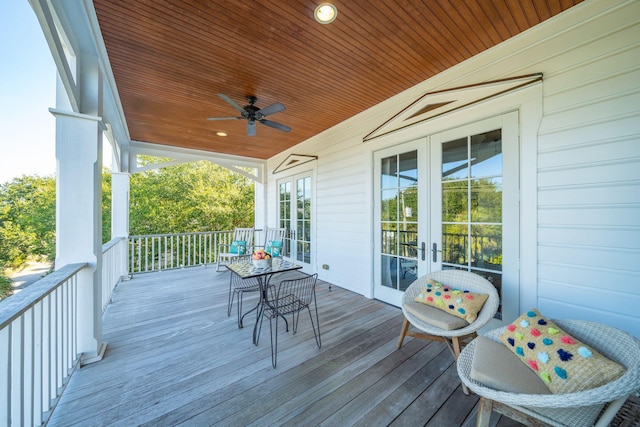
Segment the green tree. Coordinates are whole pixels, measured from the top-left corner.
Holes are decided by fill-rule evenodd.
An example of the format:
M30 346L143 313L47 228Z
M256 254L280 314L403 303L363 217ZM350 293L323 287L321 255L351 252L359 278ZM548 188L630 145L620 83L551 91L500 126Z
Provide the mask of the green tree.
M0 272L0 300L4 299L12 294L12 283L11 279L6 276L1 270Z
M134 235L225 230L243 226L251 226L254 222L254 188L251 180L239 174L231 173L227 169L206 161L198 161L131 175L130 187L130 234Z
M228 230L236 227L251 226L254 222L254 186L250 179L207 161L199 161L131 175L130 185L130 233L135 235L222 230ZM51 261L55 259L55 236L56 186L55 177L23 176L0 186L0 272L8 267L19 268L31 257L41 257ZM104 169L102 185L102 242L106 243L111 237L111 174ZM143 160L149 163L157 159L148 158Z
M51 260L55 255L55 181L53 177L24 176L0 186L0 263L13 267L18 267L30 256L42 256Z

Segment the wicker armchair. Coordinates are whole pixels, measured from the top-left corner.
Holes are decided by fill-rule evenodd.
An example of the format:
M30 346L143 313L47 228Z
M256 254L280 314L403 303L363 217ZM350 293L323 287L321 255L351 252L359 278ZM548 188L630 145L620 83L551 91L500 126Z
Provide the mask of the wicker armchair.
M477 336L477 331L491 320L497 311L499 304L499 297L496 289L490 282L481 276L467 271L457 270L441 270L420 277L407 288L402 298L402 309L405 317L398 342L396 347L401 348L405 335L417 338L435 340L445 342L456 361L465 342L469 341ZM412 303L430 278L443 284L456 288L468 290L475 293L488 294L489 296L479 313L476 320L466 326L451 330L444 329L427 322L417 317L407 309L407 305ZM412 324L418 331L408 330ZM468 390L463 386L463 391L467 394Z
M576 338L595 349L608 358L624 366L627 370L620 378L605 385L580 392L560 394L528 394L499 391L471 379L471 369L476 341L472 341L462 352L458 360L457 369L462 382L475 393L481 396L480 407L477 420L477 426L488 426L492 409L521 422L531 423L531 419L538 420L553 426L577 427L582 426L607 426L631 393L637 392L640 388L640 341L633 337L615 328L597 323L579 320L554 320L560 327ZM497 341L505 327L489 331L484 336Z
M235 228L232 242L218 245L218 253L216 271L219 271L223 261L229 261L230 258L234 256L243 255L250 252L253 247L254 228ZM245 242L239 246L238 244L234 245L234 242Z

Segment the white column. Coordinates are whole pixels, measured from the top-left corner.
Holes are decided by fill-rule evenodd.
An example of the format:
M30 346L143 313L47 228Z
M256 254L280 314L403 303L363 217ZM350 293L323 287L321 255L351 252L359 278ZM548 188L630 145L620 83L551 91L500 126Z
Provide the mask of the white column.
M267 219L267 206L266 199L267 186L255 180L254 187L254 227L257 229L261 229L265 230L268 224Z
M129 233L129 205L130 183L130 173L115 172L111 172L112 182L112 207L111 205L112 213L111 217L112 223L111 234L111 238L122 237L128 237Z
M83 353L82 360L83 364L101 360L107 345L102 342L101 274L102 244L101 240L102 202L102 139L101 118L97 116L51 109L52 114L56 117L56 147L57 169L56 189L57 193L56 208L56 267L61 267L67 264L85 262L90 266L78 273L78 351Z

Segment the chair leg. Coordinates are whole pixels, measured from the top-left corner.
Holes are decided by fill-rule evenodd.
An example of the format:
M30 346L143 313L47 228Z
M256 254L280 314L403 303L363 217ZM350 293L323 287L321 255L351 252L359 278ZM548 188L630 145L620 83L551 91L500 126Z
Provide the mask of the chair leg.
M219 270L221 258L220 254L218 254L218 256L216 268L216 272L217 272L221 271Z
M316 316L316 324L315 326L314 324L313 317L311 312L310 307L307 307L309 312L311 324L313 329L316 341L318 348L321 348L321 339L319 321L318 313L317 308L317 303L314 301ZM316 331L316 326L317 324L317 334Z
M238 295L238 303L237 301L238 309L238 326L240 329L243 328L242 317L242 308L243 292L239 290Z
M229 318L232 310L232 308L233 301L235 294L235 290L233 290L231 285L230 284L229 291L228 312L228 316Z
M271 347L272 365L275 370L277 363L277 348L278 326L278 315L274 315L276 324L275 329L275 336L274 336L272 324L273 318L274 317L270 317L270 323L271 343Z
M478 415L477 413L476 427L488 427L490 422L491 415L492 409L492 401L484 397L480 397Z
M256 324L254 327L254 345L258 346L259 339L261 331L263 319L264 317L261 311L259 309L258 312L259 319L256 319Z
M399 339L397 343L397 348L400 349L402 345L404 339L406 335L408 329L410 325L410 322L405 318L401 329L401 333Z
M461 352L461 346L460 337L452 337L451 341L452 349L453 347L453 352L454 360L457 362ZM466 396L470 394L468 387L463 383L462 384L462 388L463 392Z

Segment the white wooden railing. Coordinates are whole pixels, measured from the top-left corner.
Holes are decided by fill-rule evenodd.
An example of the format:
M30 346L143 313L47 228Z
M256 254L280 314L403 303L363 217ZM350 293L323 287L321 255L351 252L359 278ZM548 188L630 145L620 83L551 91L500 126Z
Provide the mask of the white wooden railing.
M0 302L0 426L20 426L41 425L55 404L72 373L78 365L80 356L77 350L77 310L78 272L88 265L83 263L67 265L52 273L18 293Z
M220 245L230 245L233 238L233 230L221 231L170 234L141 235L129 237L129 275L141 273L211 264L217 262L217 256ZM256 230L254 237L254 243L261 242L262 230Z
M91 303L78 300L78 290L82 285L79 273L85 268L89 268L87 262L64 266L16 294L0 302L0 426L41 425L47 421L71 376L80 363L81 356L78 352L78 305ZM113 291L123 278L134 273L185 267L215 263L219 245L232 243L233 231L138 236L115 239L103 245L101 280L102 284L101 293L102 311L109 304ZM261 230L257 230L253 240L260 242Z
M0 302L0 426L36 426L45 423L72 374L81 361L78 351L78 305L90 303L85 301L78 301L79 273L88 264L81 263L64 266L16 294ZM127 277L127 238L112 239L102 247L102 286L101 299L103 312L110 300L113 291L123 277Z
M112 294L118 283L124 278L128 277L128 263L127 248L128 241L126 237L113 239L102 246L102 306L103 312L111 301Z

